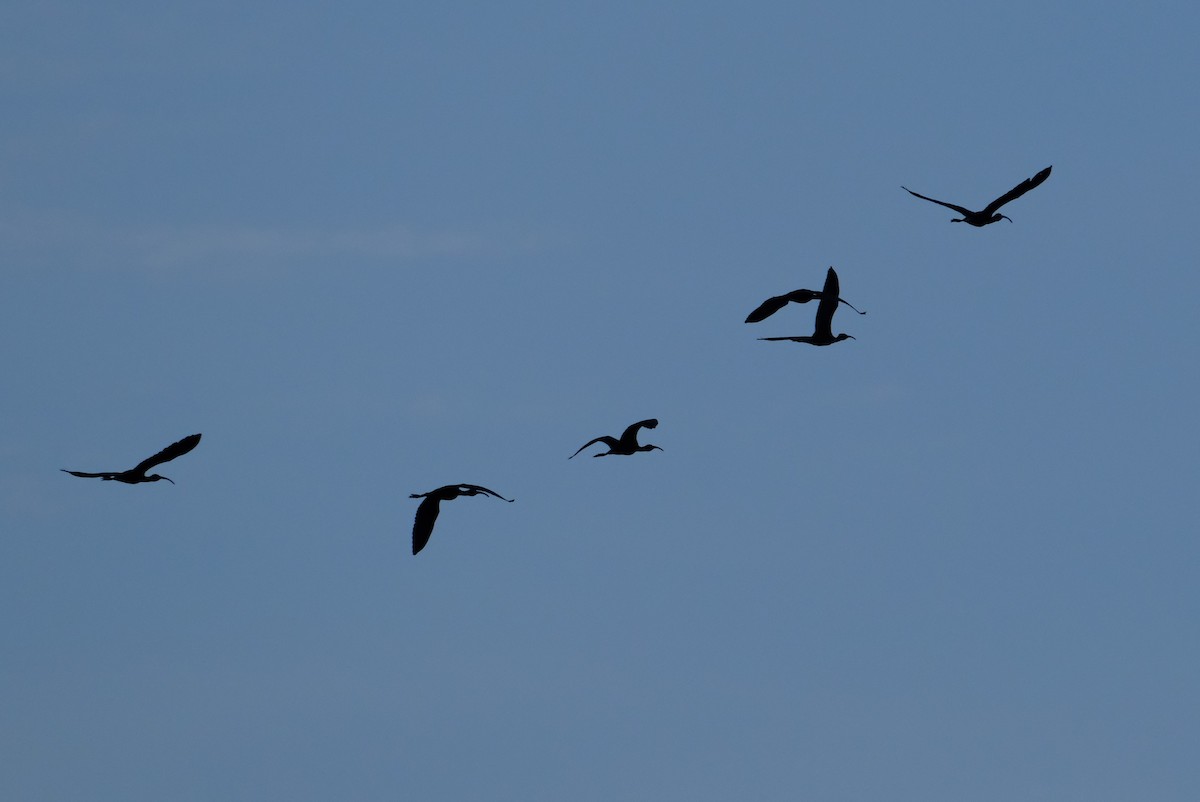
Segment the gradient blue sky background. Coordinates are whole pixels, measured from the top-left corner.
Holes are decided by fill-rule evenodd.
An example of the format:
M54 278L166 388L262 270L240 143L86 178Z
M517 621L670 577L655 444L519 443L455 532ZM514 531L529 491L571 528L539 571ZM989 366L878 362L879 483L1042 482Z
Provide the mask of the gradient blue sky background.
M0 460L0 798L16 800L1107 800L1200 798L1197 494L1198 12L1194 4L960 3L264 3L8 2L0 13L0 354L4 368ZM754 338L811 333L813 306L793 307L754 327L741 321L766 296L820 284L831 263L863 318L840 311L833 326L859 338L824 349ZM199 448L161 471L179 483L129 486L70 478L58 469L121 470L192 431L205 434ZM468 498L445 505L429 548L411 557L412 493L455 482L483 483L517 502ZM1050 163L1052 178L1005 210L1016 222L969 229L899 186L977 208ZM648 416L662 421L648 439L666 450L632 458L566 460L582 442Z

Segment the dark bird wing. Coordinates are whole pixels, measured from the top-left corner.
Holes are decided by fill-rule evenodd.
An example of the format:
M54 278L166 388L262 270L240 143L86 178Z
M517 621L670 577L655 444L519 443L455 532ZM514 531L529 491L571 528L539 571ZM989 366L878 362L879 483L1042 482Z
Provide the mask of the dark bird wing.
M65 469L60 469L63 471L77 477L90 478L111 478L116 476L119 472L110 472L92 473L76 471L72 471Z
M484 494L512 503L514 499L509 499L491 490L481 486L466 484L459 484L458 488L467 490L463 492L471 495Z
M1013 201L1042 183L1047 179L1051 172L1052 166L1048 166L1033 177L1025 180L1003 195L992 202L983 210L982 214L989 216L993 215L997 210L1009 202Z
M966 216L974 214L972 211L963 207L935 199L917 193L902 186L902 189L919 198L938 204L956 211Z
M838 306L840 289L838 277L834 269L829 267L817 311L814 332L818 336L823 334L828 337L832 337L832 320Z
M440 499L436 496L430 495L425 497L418 507L415 516L412 534L412 550L414 555L420 552L428 542L432 533L440 508Z
M610 436L600 436L586 443L577 450L569 459L577 455L588 447L596 443L603 443L608 446L610 450L616 448L619 444L617 440Z
M778 311L789 303L806 303L816 298L820 298L822 294L808 289L799 289L783 295L773 297L764 302L748 316L745 322L749 323L760 322Z
M142 461L133 470L139 473L143 473L158 465L172 460L193 450L201 440L201 434L193 434L178 441L165 448L156 454Z
M638 431L642 428L655 429L658 424L658 419L647 419L634 423L627 427L621 436L620 441L623 443L628 443L636 445Z
M788 295L776 296L768 299L747 316L745 323L756 323L766 319L781 309L788 304L789 300Z
M642 428L646 428L653 429L657 427L658 423L658 419L648 419L629 425L623 433L622 438L636 436L637 431Z

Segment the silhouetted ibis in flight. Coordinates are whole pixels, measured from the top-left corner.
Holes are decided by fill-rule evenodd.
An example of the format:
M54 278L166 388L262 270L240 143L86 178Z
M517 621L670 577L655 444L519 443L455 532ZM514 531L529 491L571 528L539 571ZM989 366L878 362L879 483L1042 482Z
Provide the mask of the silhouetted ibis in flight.
M972 226L981 227L998 221L1002 218L1012 222L1011 218L998 213L999 208L1016 199L1044 182L1051 173L1052 166L1048 166L1033 177L1023 181L1003 195L993 201L981 211L972 211L963 207L931 198L912 191L902 186L908 192L917 197L943 206L959 212L963 217L950 220L954 222L966 222Z
M817 346L826 346L847 339L856 339L851 335L841 333L834 336L831 329L832 319L839 305L839 281L835 270L829 267L816 314L814 332L811 336L775 337L764 337L759 340L802 342Z
M789 303L796 303L803 304L815 299L819 301L824 297L822 292L808 289L799 289L786 294L769 298L747 316L745 323L756 323L766 319L781 309ZM852 304L838 297L839 302L848 306L860 315L865 315L866 313L856 309Z
M410 494L410 498L424 498L416 510L412 535L412 547L414 556L425 547L432 533L434 525L439 513L441 501L449 501L462 496L487 495L512 503L514 499L507 499L495 492L481 486L467 484L446 485L429 492L418 494Z
M193 450L201 440L201 434L197 433L184 438L146 459L133 468L122 472L107 472L91 473L61 469L73 476L87 478L98 478L132 484L165 480L174 484L173 480L157 474L146 475L146 471L156 466L174 459Z
M652 429L657 427L658 419L647 419L633 424L627 427L619 439L608 436L597 437L581 446L569 459L574 457L591 445L598 443L603 443L608 447L609 451L592 455L594 457L601 457L611 455L631 455L641 451L664 450L654 445L638 445L637 438L638 431L642 428Z

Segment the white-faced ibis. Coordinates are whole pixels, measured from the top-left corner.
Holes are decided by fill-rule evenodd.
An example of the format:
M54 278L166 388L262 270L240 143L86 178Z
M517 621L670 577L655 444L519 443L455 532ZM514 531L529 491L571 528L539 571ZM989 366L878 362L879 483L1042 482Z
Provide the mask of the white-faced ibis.
M446 485L426 493L410 494L410 498L424 498L416 510L412 535L412 550L414 555L420 552L428 542L440 510L440 502L452 500L461 496L469 496L482 495L494 497L512 503L514 499L508 499L484 487L467 484Z
M771 337L763 337L759 340L800 342L818 346L826 346L847 339L856 339L851 335L843 333L833 336L831 328L833 316L837 309L839 302L839 281L835 270L831 267L827 270L827 275L816 314L814 332L811 336Z
M805 304L814 299L819 301L824 297L823 292L806 289L799 289L786 294L769 298L747 316L745 323L756 323L766 319L790 303ZM864 315L867 313L858 310L846 300L838 298L838 302L846 305L860 315Z
M91 473L61 469L73 476L87 478L98 478L132 484L165 480L174 484L173 480L157 474L146 475L146 471L156 466L174 459L193 450L200 441L202 435L198 433L186 437L144 460L133 468L122 472L107 472Z
M610 449L606 452L592 455L594 457L601 457L611 455L631 455L640 451L663 450L659 447L654 445L638 445L637 438L638 431L642 428L652 429L657 427L658 419L648 419L629 425L619 439L608 436L601 436L589 441L579 448L569 459L574 457L591 445L598 443L603 443Z
M976 212L960 206L931 198L912 191L902 186L909 193L919 198L944 206L960 213L964 217L952 219L952 222L966 222L973 226L980 227L997 222L1003 218L1012 222L1011 218L998 213L999 208L1016 199L1044 182L1051 173L1052 166L1048 166L1033 177L1025 180L1003 195L993 201L981 211Z

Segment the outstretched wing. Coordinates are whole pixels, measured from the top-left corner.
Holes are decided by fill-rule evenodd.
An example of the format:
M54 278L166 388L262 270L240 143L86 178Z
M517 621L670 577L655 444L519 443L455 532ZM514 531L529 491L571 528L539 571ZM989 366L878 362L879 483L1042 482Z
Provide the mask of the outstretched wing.
M118 472L110 472L92 473L76 471L72 471L65 469L59 469L76 477L91 478L108 478L110 479L118 475Z
M600 436L586 443L577 450L569 459L577 455L588 447L596 443L603 443L608 446L610 450L616 448L619 444L617 440L610 436Z
M745 322L749 323L760 322L778 311L789 303L807 303L815 298L819 299L822 294L808 289L799 289L783 295L773 297L764 302L748 316Z
M172 460L194 449L200 441L202 435L198 433L184 438L169 446L138 464L133 470L139 473L143 473L158 465Z
M1025 180L1006 193L989 204L982 213L990 217L1000 208L1009 202L1013 201L1042 183L1047 179L1051 172L1052 166L1048 166L1033 177Z
M637 433L642 428L655 429L658 424L658 419L647 419L632 424L625 429L620 439L621 443L628 443L636 446L637 440Z
M820 336L832 337L832 320L838 306L840 289L838 277L834 269L829 267L816 315L814 334Z
M440 508L440 499L436 496L431 495L424 498L416 511L412 533L412 552L414 556L423 549L430 539Z
M973 215L972 211L960 206L945 202L925 196L908 189L902 186L902 189L919 198L938 204L956 211L964 215Z
M787 295L769 298L747 316L745 323L756 323L766 319L787 305L789 299Z
M467 495L473 495L484 494L512 503L514 499L509 499L491 490L481 486L466 484L461 484L457 486L461 490L465 488L462 492Z

